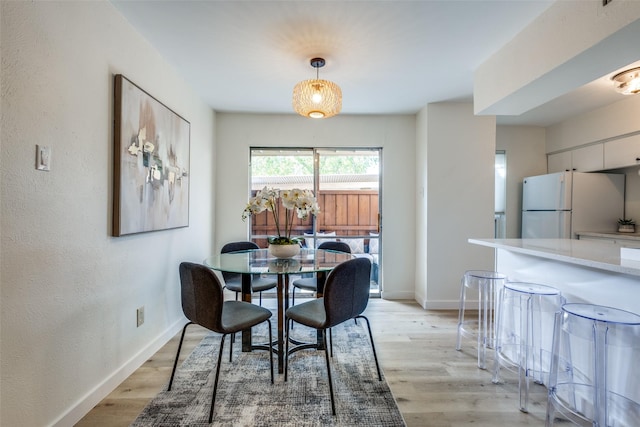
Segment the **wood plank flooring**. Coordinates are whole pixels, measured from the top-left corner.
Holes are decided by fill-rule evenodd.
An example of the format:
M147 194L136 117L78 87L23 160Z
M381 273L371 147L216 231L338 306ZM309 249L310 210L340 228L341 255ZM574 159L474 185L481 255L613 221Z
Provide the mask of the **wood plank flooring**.
M491 371L477 369L476 343L469 339L464 339L462 351L455 351L457 311L425 311L416 302L372 299L365 314L370 319L378 356L386 378L408 427L499 426L543 426L546 408L546 388L533 383L528 415L519 411L517 376L509 371L502 369L504 383L496 385L491 382ZM155 396L168 381L179 338L178 334L84 417L76 426L81 427L105 427L128 426L137 416L151 398ZM185 358L208 332L194 325L187 334L182 353ZM488 367L492 370L493 356L491 349L488 353ZM269 307L272 302L266 297L263 304Z

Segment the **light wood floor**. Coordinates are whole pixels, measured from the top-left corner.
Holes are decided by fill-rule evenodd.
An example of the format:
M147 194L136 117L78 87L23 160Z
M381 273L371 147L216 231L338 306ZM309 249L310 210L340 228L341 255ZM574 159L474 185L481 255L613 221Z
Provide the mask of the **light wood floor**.
M491 372L476 368L477 356L475 343L468 339L464 340L462 351L455 351L457 311L425 311L415 302L403 302L372 299L365 313L371 322L378 356L386 378L408 427L490 426L544 425L546 405L546 388L533 384L528 415L519 411L517 381L515 374L503 369L505 383L497 385L491 382ZM168 381L179 338L178 334L82 419L77 427L128 426L150 400ZM185 358L206 334L206 330L193 326L187 334L182 352ZM493 367L493 353L488 351L488 366ZM268 306L273 302L266 298L263 305Z

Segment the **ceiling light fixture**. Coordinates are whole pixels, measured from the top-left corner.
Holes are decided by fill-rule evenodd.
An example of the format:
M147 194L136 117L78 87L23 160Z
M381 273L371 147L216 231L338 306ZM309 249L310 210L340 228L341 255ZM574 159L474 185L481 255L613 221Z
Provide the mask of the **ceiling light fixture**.
M325 60L322 58L314 58L310 60L310 65L316 69L316 79L304 80L295 85L293 92L293 98L292 102L293 108L297 113L303 116L313 118L326 118L334 116L340 113L342 106L342 93L340 87L335 83L325 80L319 79L319 69L325 65Z
M620 93L626 95L631 95L635 94L640 93L640 67L636 67L619 73L613 76L611 79L614 83L615 89Z

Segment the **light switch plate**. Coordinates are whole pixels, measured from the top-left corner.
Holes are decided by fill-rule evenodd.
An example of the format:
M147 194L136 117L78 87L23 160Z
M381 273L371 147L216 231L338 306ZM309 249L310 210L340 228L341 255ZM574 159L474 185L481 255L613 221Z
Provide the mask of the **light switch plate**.
M47 146L36 145L36 169L43 171L50 171L51 159L51 147Z
M137 327L140 327L144 322L144 306L142 306L138 308L136 312L137 322Z

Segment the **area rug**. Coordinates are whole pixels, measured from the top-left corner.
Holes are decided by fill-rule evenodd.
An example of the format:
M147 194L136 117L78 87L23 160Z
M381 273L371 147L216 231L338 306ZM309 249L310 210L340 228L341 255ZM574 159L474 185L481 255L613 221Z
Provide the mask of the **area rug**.
M215 407L213 423L207 424L214 376L214 367L220 343L220 334L207 335L178 369L171 392L165 389L148 404L131 426L297 426L381 426L398 427L406 425L385 380L379 381L377 375L366 326L349 321L333 329L333 356L331 363L337 414L332 416L324 352L313 350L298 351L290 356L288 381L284 383L284 374L277 374L277 360L274 356L275 384L271 384L269 374L269 360L266 351L241 352L239 341L234 346L233 362L229 363L228 343L226 339ZM293 338L309 342L315 338L315 331L295 324ZM266 325L254 329L254 342L266 342L267 329Z

